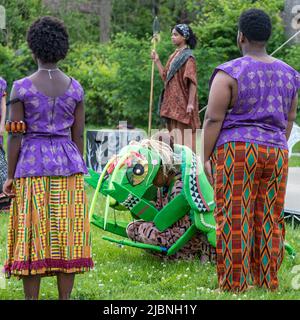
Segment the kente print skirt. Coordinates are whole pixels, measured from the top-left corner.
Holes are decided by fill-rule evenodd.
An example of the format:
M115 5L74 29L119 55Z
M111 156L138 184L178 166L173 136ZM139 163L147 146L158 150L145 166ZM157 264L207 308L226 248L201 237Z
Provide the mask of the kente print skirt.
M7 277L14 275L18 277L32 275L50 276L59 273L80 273L90 270L93 266L91 255L91 238L86 195L84 189L84 179L82 173L67 177L28 177L15 180L16 196L13 200L10 209L10 217L8 230L7 251L7 258L4 269Z

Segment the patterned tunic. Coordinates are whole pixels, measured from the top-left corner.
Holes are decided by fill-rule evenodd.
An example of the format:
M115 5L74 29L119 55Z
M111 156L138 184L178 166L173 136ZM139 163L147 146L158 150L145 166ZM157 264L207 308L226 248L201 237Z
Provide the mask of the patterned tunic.
M217 72L222 70L236 80L238 84L238 97L234 107L227 112L216 146L217 147L231 141L250 142L273 147L288 148L285 134L287 125L287 116L294 98L300 86L300 76L298 72L280 60L276 60L271 63L266 63L246 56L228 62L217 67L211 79L212 82Z
M171 119L175 120L184 124L190 125L194 129L200 128L200 121L198 111L198 99L196 94L194 105L194 110L192 116L187 114L187 108L189 97L189 86L190 82L194 83L197 88L197 82L196 63L194 58L190 57L184 65L179 69L171 80L167 83L165 90L163 100L161 107L160 116ZM164 70L164 80L166 79L167 73L173 60L175 57L177 52L175 51L170 57L168 61Z
M7 84L5 80L4 79L0 77L0 99L1 101L2 97L6 95ZM3 138L4 137L0 136L0 146L4 145L3 144ZM1 105L0 107L0 122L1 120Z
M75 143L71 140L70 131L74 121L74 112L77 104L83 100L84 93L82 87L75 79L71 78L71 82L64 94L56 98L49 97L38 91L30 78L26 77L13 83L18 97L24 104L24 120L27 125L27 131L23 138L20 154L15 173L15 178L35 176L70 176L77 173L87 173L87 169L85 165L82 157Z

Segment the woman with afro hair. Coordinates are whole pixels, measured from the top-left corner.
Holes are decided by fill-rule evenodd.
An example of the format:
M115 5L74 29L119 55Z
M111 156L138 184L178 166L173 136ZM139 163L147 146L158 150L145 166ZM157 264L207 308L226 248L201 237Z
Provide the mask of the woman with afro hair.
M8 139L8 178L4 186L4 192L13 198L10 210L10 220L8 232L7 259L5 266L7 277L13 275L23 279L25 299L38 299L41 276L57 275L59 299L69 299L73 286L75 274L90 270L92 266L90 229L83 176L87 171L83 158L84 106L84 92L79 82L63 73L56 64L66 57L69 48L68 33L63 23L54 17L42 17L34 22L28 30L27 41L38 68L36 72L29 76L14 82L11 94L10 111L10 121L17 122L23 121L26 125L26 133L11 132Z
M197 87L197 75L195 58L191 49L195 48L197 41L196 37L191 28L186 24L178 24L172 30L171 39L176 48L170 57L165 67L161 64L158 54L152 50L151 57L157 67L161 77L164 82L164 89L160 97L159 108L160 115L165 121L168 130L174 138L174 142L178 144L183 144L189 146L195 153L196 149L196 129L200 129L200 122L198 106Z
M217 66L211 77L209 98L203 126L204 148L204 167L208 178L214 189L216 205L214 215L216 222L216 240L217 270L219 289L224 291L243 292L254 286L274 291L280 286L278 274L284 257L285 239L284 204L288 171L288 142L296 115L300 85L300 73L284 62L267 54L267 45L272 33L271 17L265 12L259 9L252 8L245 11L239 16L237 35L237 44L242 56Z

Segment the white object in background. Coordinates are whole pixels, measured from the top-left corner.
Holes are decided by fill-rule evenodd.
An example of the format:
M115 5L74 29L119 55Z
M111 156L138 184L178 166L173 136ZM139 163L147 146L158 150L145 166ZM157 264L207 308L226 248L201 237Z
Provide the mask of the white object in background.
M300 141L300 127L295 123L294 122L290 137L288 141L289 152L289 156L290 158L292 154L292 150L295 144Z

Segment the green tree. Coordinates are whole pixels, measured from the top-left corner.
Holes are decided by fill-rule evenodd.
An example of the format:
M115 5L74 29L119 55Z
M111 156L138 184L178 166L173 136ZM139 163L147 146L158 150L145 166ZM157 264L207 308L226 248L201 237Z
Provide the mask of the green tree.
M1 43L8 45L12 47L17 48L23 43L26 36L26 33L29 26L36 18L42 15L45 15L49 13L42 5L42 0L20 0L16 1L6 0L0 0L0 5L4 6L6 10L6 22L7 28L4 34L2 34Z

